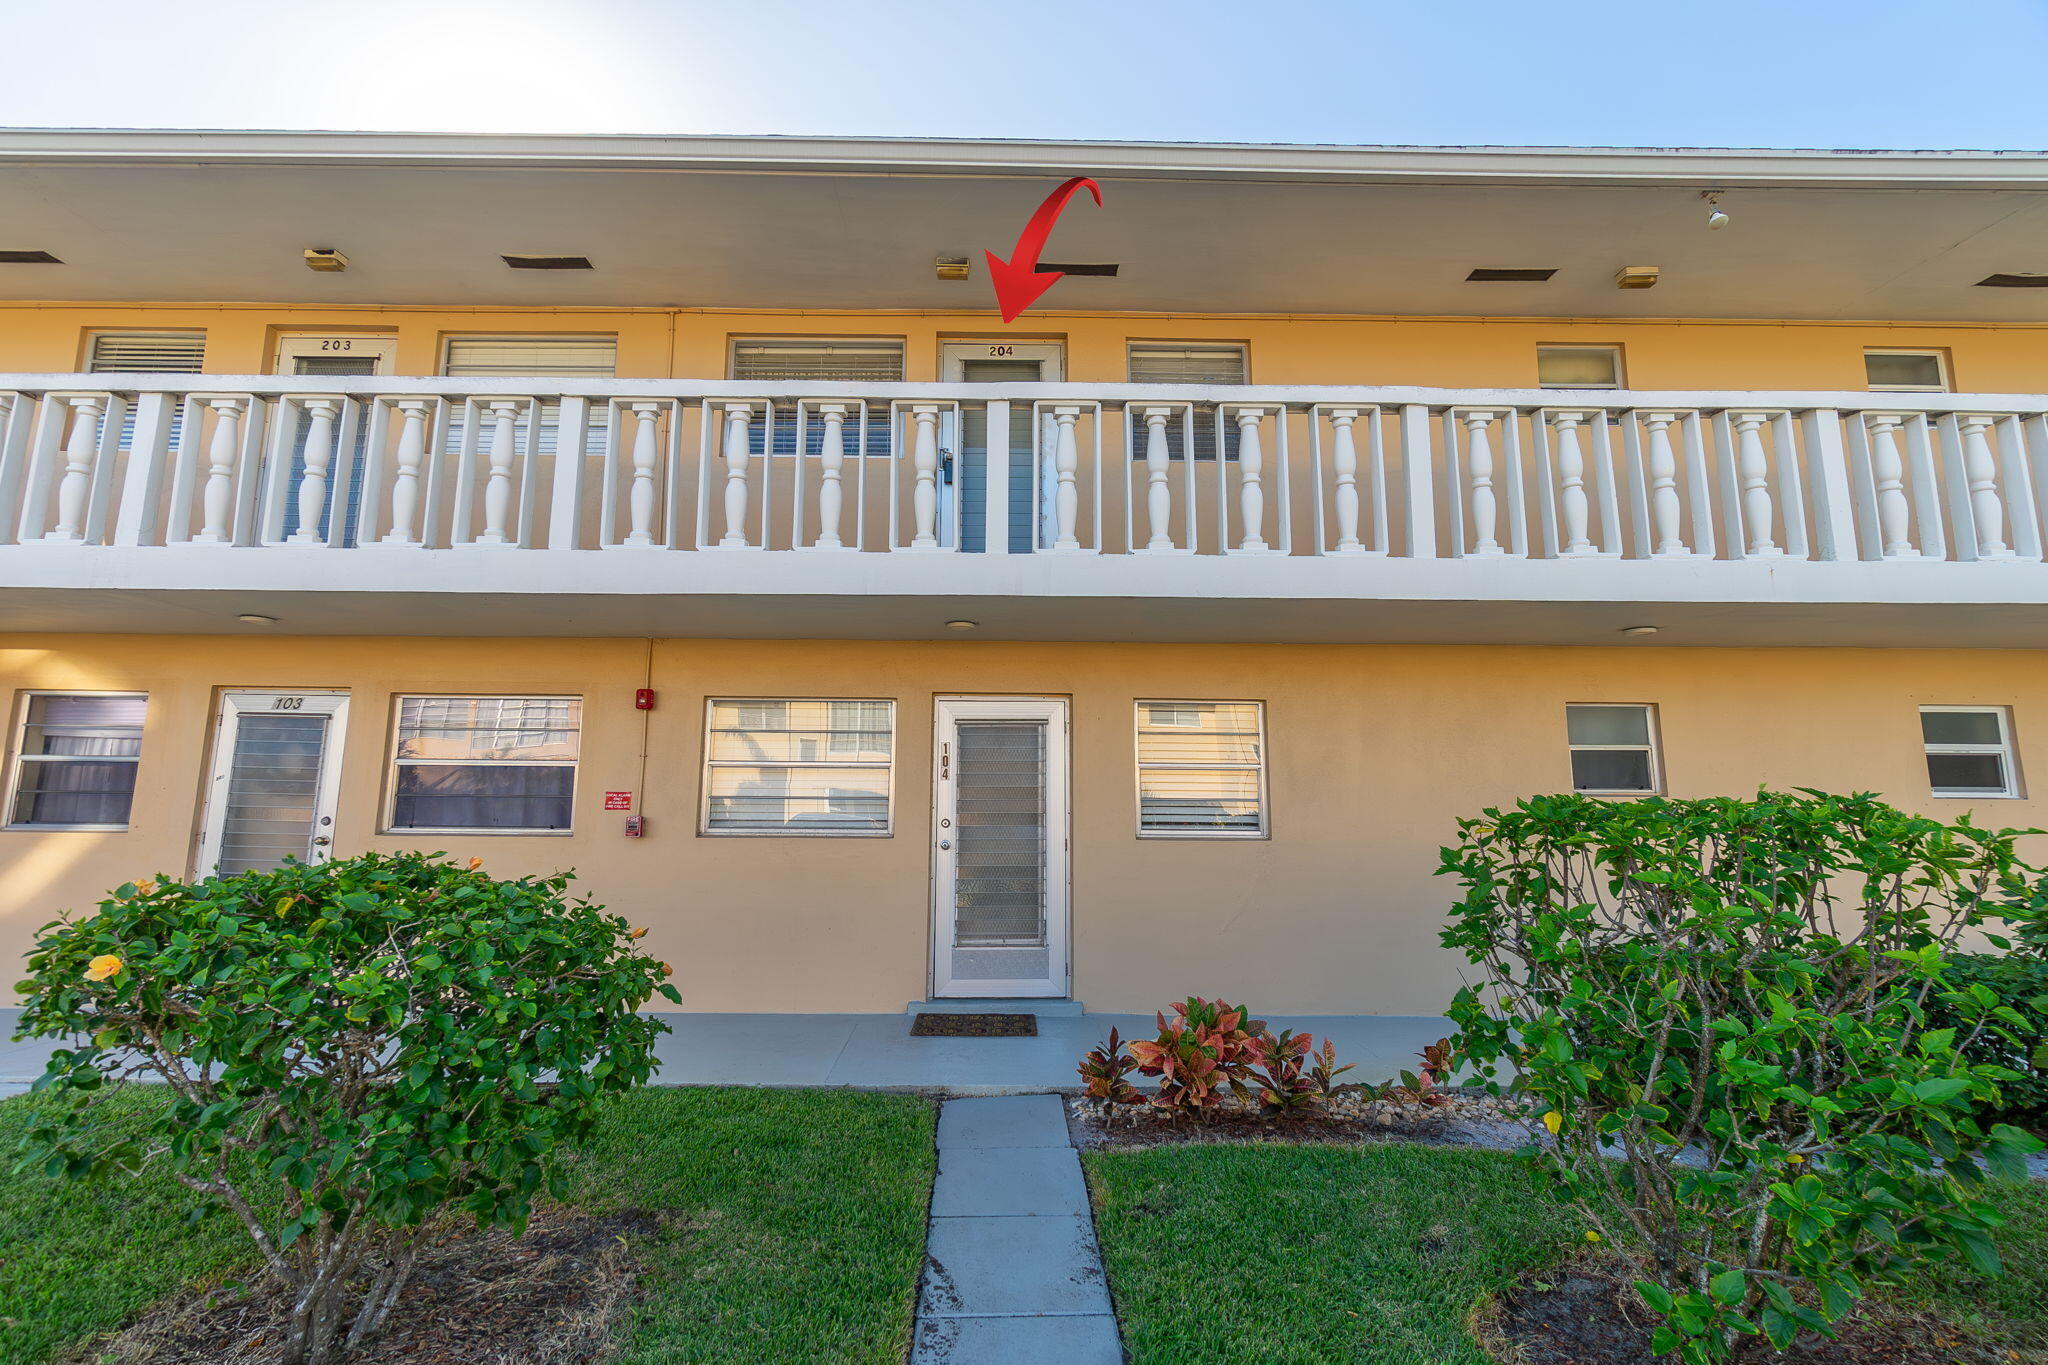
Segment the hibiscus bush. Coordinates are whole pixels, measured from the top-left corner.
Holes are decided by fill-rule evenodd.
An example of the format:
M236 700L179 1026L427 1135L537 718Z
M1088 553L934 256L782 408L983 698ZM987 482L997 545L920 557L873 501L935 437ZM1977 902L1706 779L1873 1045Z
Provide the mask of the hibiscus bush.
M376 1336L404 1286L426 1226L440 1213L460 1209L482 1226L522 1228L537 1194L558 1190L551 1155L592 1127L600 1095L645 1083L664 1024L638 1011L655 994L677 1001L665 967L634 948L640 933L594 904L566 897L568 875L502 880L433 855L400 852L184 882L166 879L121 886L93 915L47 925L30 957L19 1036L89 1040L57 1050L36 1089L69 1098L25 1136L22 1162L61 1177L158 1166L239 1221L292 1299L285 1365L324 1365ZM151 1110L143 1133L98 1121L97 1105L127 1078L165 1082L172 1102Z
M1911 816L1870 796L1764 792L1752 799L1605 801L1577 795L1544 796L1464 822L1442 866L1465 887L1443 941L1464 951L1483 974L1455 997L1456 1050L1496 1087L1504 1081L1531 1099L1551 1137L1524 1150L1550 1185L1637 1268L1640 1297L1663 1319L1652 1349L1698 1363L1734 1359L1751 1340L1782 1351L1803 1327L1826 1333L1872 1286L1928 1260L1959 1256L1981 1272L1997 1271L1998 1198L1985 1181L2018 1174L2038 1139L1987 1118L2016 1074L1979 1050L1986 1037L2010 1038L2026 1021L1989 988L1954 977L1950 952L1968 929L2030 908L2039 875L2016 852L2017 833Z

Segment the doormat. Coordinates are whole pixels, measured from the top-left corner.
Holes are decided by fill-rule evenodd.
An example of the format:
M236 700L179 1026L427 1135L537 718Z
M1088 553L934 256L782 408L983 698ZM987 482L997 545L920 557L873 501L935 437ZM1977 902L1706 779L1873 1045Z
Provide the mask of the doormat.
M911 1036L933 1037L1037 1037L1036 1015L1024 1014L918 1013L910 1030Z

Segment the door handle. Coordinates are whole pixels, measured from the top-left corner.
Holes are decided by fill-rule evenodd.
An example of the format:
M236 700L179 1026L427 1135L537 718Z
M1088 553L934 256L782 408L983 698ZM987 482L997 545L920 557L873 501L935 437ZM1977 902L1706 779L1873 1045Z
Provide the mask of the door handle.
M331 839L327 836L322 835L313 837L312 844L317 847L330 845Z

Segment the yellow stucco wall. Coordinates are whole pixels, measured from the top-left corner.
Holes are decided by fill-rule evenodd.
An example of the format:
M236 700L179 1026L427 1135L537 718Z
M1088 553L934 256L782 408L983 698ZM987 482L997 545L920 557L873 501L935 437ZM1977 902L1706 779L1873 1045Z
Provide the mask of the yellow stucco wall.
M447 336L485 333L617 335L619 375L630 377L718 377L724 375L733 336L866 336L904 339L910 380L936 378L940 343L952 338L1063 339L1068 349L1068 377L1077 381L1123 381L1127 340L1194 339L1248 342L1254 382L1529 387L1536 383L1535 348L1542 343L1622 346L1628 386L1643 389L1863 389L1862 352L1870 347L1947 349L1955 388L1968 391L2032 393L2048 385L2048 326L1663 320L1106 315L1037 310L1007 329L989 312L929 313L742 312L701 310L366 308L221 303L217 305L0 303L0 372L67 372L82 368L88 332L98 329L202 330L208 337L207 370L216 373L268 373L280 332L386 333L397 338L399 374L434 374Z
M506 874L576 867L588 893L653 928L647 946L674 965L688 1009L888 1012L926 994L929 944L930 769L935 694L1065 695L1073 704L1073 993L1095 1010L1146 1010L1195 990L1278 1012L1436 1013L1456 984L1459 962L1435 943L1451 887L1430 874L1459 814L1569 784L1563 707L1582 700L1656 703L1670 791L1679 796L1746 792L1759 784L1878 790L1907 806L1953 818L1970 803L1929 799L1915 708L1922 703L2012 706L2022 774L2048 761L2048 672L2033 652L1088 644L251 638L54 636L0 639L0 694L27 688L141 690L151 694L133 824L125 833L0 831L0 960L14 960L44 921L127 877L189 868L216 688L346 689L351 695L335 846L342 852L414 842L378 833L394 693L577 694L587 698L573 835L432 837L428 843ZM887 838L705 838L696 833L705 701L708 697L893 697L898 705L894 836ZM1262 699L1268 706L1272 839L1265 841L1142 841L1134 837L1133 702L1137 699ZM640 789L649 837L630 841L601 806L605 789ZM2048 824L2038 800L1977 802L1985 823ZM650 672L659 706L643 715L631 700ZM644 724L649 760L644 788L638 776Z

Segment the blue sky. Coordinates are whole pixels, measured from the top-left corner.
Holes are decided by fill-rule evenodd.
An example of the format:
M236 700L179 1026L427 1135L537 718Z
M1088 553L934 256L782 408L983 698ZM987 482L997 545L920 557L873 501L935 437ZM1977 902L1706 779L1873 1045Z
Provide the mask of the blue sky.
M2048 92L2028 63L2048 48L2048 0L1638 0L1413 0L1409 3L1275 2L933 4L899 0L367 0L291 6L272 0L112 0L31 6L18 0L8 20L9 71L0 86L0 125L562 132L757 133L1379 143L2048 148Z

